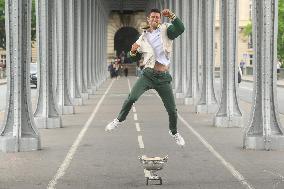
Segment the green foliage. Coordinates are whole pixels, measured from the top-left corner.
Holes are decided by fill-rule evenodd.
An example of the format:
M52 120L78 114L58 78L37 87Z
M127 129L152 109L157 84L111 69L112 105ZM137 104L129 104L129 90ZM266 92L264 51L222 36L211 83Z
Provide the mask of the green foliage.
M244 27L243 31L242 31L244 36L248 36L247 37L251 35L252 31L252 23L251 22L249 23Z
M277 41L278 59L282 62L284 62L284 0L279 0L278 11L278 37ZM243 33L244 36L248 37L252 32L252 23L250 23L246 25L242 33Z
M277 46L278 54L278 59L283 63L284 61L284 0L279 0L279 7L278 11L279 9L278 16L278 42ZM283 64L281 65L283 66Z
M0 48L6 48L6 42L5 25L5 0L0 0ZM32 22L31 26L32 28L31 35L31 39L33 42L36 38L36 17L35 4L35 0L32 0Z
M0 0L0 48L5 48L6 41L5 32L5 0Z

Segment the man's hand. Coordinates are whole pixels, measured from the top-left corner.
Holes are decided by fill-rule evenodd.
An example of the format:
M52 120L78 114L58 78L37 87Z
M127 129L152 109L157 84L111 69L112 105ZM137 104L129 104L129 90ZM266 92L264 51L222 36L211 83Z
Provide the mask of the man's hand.
M141 46L136 43L135 42L132 46L131 51L132 53L136 53L138 48Z
M170 17L172 13L169 9L163 9L165 10L161 10L163 11L161 12L163 16L168 17Z

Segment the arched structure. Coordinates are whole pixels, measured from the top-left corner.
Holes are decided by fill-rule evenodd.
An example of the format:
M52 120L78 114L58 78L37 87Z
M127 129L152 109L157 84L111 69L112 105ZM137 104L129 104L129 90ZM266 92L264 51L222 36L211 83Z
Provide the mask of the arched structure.
M173 0L126 0L122 1L110 0L38 0L37 13L38 21L37 30L38 49L39 78L39 98L35 115L31 111L31 100L28 87L29 77L28 73L30 57L31 5L31 0L10 0L6 10L7 56L7 105L5 113L4 124L1 129L0 150L7 152L27 151L40 149L40 138L37 128L49 128L60 127L60 115L74 113L74 106L82 104L89 94L95 94L97 89L108 78L107 65L109 59L115 56L114 40L116 32L125 27L131 27L141 33L141 27L145 26L145 12L151 8L169 8L179 17L183 20L186 30L182 35L174 41L174 49L170 71L173 76L173 84L177 98L184 98L184 102L194 104L198 113L216 113L217 104L220 108L216 116L216 126L229 127L240 121L242 114L238 107L236 81L237 65L236 54L237 10L236 0L220 0L222 13L221 18L221 68L222 95L219 106L214 91L214 83L215 37L215 7L220 5L214 0L193 0L189 1ZM253 104L250 121L244 136L244 147L251 149L284 149L284 130L279 122L276 93L276 59L277 29L278 17L277 12L278 0L254 0L253 5L254 67L254 74L255 80ZM164 17L162 21L169 21ZM37 119L36 124L33 117ZM201 76L196 75L201 72Z

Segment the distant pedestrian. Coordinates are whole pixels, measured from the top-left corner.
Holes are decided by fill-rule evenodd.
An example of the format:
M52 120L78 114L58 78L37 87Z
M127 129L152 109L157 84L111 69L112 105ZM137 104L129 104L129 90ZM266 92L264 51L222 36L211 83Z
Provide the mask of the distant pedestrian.
M243 74L244 71L245 63L242 59L240 63L240 68Z
M2 63L0 63L0 67L2 68L6 68L6 64Z
M128 75L128 68L127 65L124 69L124 74L126 78Z

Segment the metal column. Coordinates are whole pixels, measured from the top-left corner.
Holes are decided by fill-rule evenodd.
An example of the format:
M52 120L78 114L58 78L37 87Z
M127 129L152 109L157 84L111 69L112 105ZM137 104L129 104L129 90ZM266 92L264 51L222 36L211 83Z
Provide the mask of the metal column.
M249 149L271 150L274 149L284 149L284 145L283 128L280 123L278 110L277 106L276 85L277 80L276 76L277 50L278 15L278 0L253 0L253 39L254 57L253 61L254 69L254 91L252 111L249 123L245 133L244 142L244 148Z
M202 36L203 48L202 50L204 51L202 59L202 73L203 71L202 79L203 81L202 86L202 90L200 99L196 107L196 112L199 113L215 113L217 110L217 103L214 90L213 84L213 80L214 54L214 41L215 19L215 0L202 0L202 29L203 31Z
M214 125L217 127L243 127L242 118L242 114L239 107L237 96L237 92L238 66L237 55L238 41L238 0L221 0L220 3L221 32L221 81L222 86L221 97L221 101L216 116L215 114Z
M198 0L192 0L190 8L191 12L190 17L190 26L189 24L190 29L189 38L186 43L190 43L190 57L188 58L187 65L190 68L186 70L189 72L187 82L187 91L185 100L185 104L197 104L198 98L198 32L198 13L199 15L198 6Z
M29 66L31 58L31 0L10 0L6 2L6 21L7 67L7 101L4 120L4 124L1 129L0 144L1 151L6 152L15 152L36 150L40 149L40 137L34 122L32 111L29 80Z
M35 118L36 126L39 128L56 128L61 127L61 119L56 109L54 95L54 90L52 82L54 64L53 66L53 31L54 22L53 20L55 7L54 4L54 0L38 0L36 5L37 11L37 42L38 56L37 62L38 66L38 98L36 110L34 114Z
M179 37L174 40L174 58L172 63L174 66L174 91L177 98L181 98L184 97L183 90L182 92L182 88L183 82L182 84L182 79L181 74L182 76L181 70L182 72L181 55L181 37ZM176 16L180 17L181 15L181 2L179 1L174 1L174 11L176 15Z
M57 100L58 106L58 112L61 114L73 114L74 112L74 108L71 103L69 90L68 85L69 87L68 74L69 69L68 44L68 30L67 32L68 20L70 18L67 18L68 12L67 7L68 9L69 0L58 0L57 3L57 50L57 57L58 55L57 62L57 92L58 98L57 96L58 102Z

